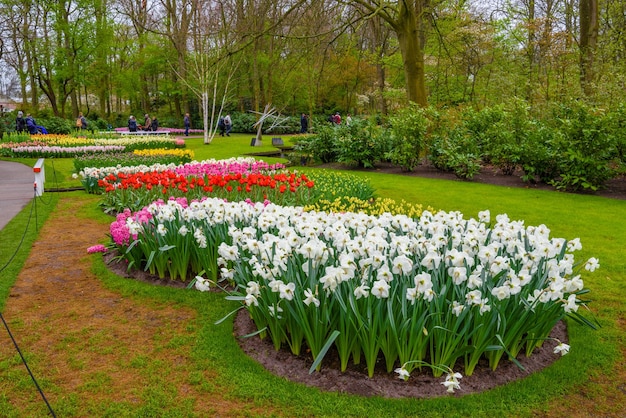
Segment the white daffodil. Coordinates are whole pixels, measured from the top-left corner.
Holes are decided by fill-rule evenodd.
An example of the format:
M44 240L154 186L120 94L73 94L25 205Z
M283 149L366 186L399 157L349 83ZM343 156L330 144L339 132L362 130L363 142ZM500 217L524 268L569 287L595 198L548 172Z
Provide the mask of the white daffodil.
M409 379L410 375L410 373L403 367L401 368L396 368L394 372L398 374L398 378L406 381Z
M258 306L259 304L257 299L258 298L251 294L247 294L245 297L244 301L247 306Z
M280 286L285 284L280 280L278 280L272 279L268 284L272 292L276 292L274 293L280 292Z
M454 284L458 286L465 282L467 279L467 271L465 267L452 267L448 268L448 274L452 279Z
M560 352L561 356L563 356L569 353L570 347L568 344L563 343L559 343L554 349L554 354L559 354Z
M357 300L363 297L363 298L367 298L369 296L369 292L370 288L363 284L354 289L353 293Z
M452 311L457 317L461 314L465 307L465 305L463 304L461 304L457 301L453 301L452 310Z
M157 233L162 236L164 236L166 235L168 231L166 227L161 223L159 223L157 227Z
M585 265L585 269L590 272L594 272L596 269L600 267L598 258L592 257L590 258L589 258Z
M260 284L254 281L249 281L247 284L246 290L246 294L251 295L253 295L257 297L261 294Z
M372 295L373 295L379 299L383 298L387 298L389 295L389 291L390 287L388 283L384 280L379 280L373 283L371 291Z
M426 301L431 302L436 295L436 294L431 287L430 289L427 289L423 294L423 296Z
M447 388L447 392L452 393L454 393L455 389L460 389L460 385L459 381L462 377L463 376L459 373L448 373L446 377L444 382L440 383L442 384Z
M571 294L565 302L563 307L565 312L568 313L575 312L577 311L579 306L576 302L577 300L576 298L576 294Z
M196 276L195 279L195 288L200 291L202 292L209 291L210 289L210 281L206 279L205 279L201 276Z
M413 266L413 262L409 258L404 255L397 256L392 262L392 272L397 275L405 274L409 274L411 271Z
M502 300L506 299L510 297L510 289L508 286L504 285L505 286L494 287L491 292L491 294L497 298L498 300Z
M490 212L489 210L486 210L478 212L478 217L479 221L486 224L490 223Z
M410 301L413 304L420 294L417 289L417 288L413 287L415 288L407 288L406 293L406 299Z
M576 238L567 242L567 249L570 253L571 252L582 249L582 245L579 238Z
M302 301L308 306L312 303L316 306L314 307L319 307L320 303L319 299L316 298L311 289L306 289L304 292L305 299Z
M466 301L472 305L476 305L481 303L482 294L480 290L475 290L468 292L466 295Z
M487 312L491 311L491 306L488 304L489 300L490 299L485 298L483 299L482 299L478 305L479 305L479 311L480 315L482 315Z
M280 306L269 306L268 309L268 311L271 317L276 317L274 318L280 319L282 318L280 314L281 312L282 314L283 310Z
M287 284L283 284L279 285L279 296L281 299L285 299L290 301L294 298L295 284L296 283L291 282Z

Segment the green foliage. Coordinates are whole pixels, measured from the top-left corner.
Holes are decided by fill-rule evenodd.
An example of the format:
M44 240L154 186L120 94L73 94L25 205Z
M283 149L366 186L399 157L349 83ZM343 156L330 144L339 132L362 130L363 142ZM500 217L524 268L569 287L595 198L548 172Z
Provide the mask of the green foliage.
M437 132L433 134L431 146L429 155L429 159L434 166L439 169L452 172L458 177L464 179L472 179L480 170L480 151L476 142L467 130L462 125L451 128L445 123L439 127Z
M311 156L316 162L327 163L337 161L338 153L336 142L334 127L327 124L323 124L318 127L316 134L301 138L294 146L294 150L304 155Z
M609 128L606 123L606 116L602 110L588 106L581 102L573 102L568 104L561 104L557 107L554 120L555 128L561 135L556 136L555 147L558 153L558 169L560 177L550 182L558 189L567 190L581 190L585 189L596 190L604 185L606 181L615 175L614 165L619 158L619 149L616 136L610 134Z
M374 197L374 189L366 179L340 172L334 172L323 170L317 170L308 174L309 178L314 181L315 186L312 190L311 202L307 202L307 204L312 204L317 201L321 200L334 201L338 199L341 201L356 198L362 201L368 201Z
M521 163L524 174L522 180L531 182L540 181L548 183L558 176L558 169L556 156L556 152L553 146L555 132L553 130L539 122L529 125L527 132L526 139L521 146Z
M391 120L390 150L386 153L386 157L394 164L399 166L406 171L411 171L419 164L422 152L425 147L426 138L425 138L430 122L428 116L433 117L432 113L433 109L424 109L411 102L410 106L399 111Z
M48 133L55 134L69 134L76 131L75 120L69 120L59 117L52 116L48 117L42 117L36 119L37 124L45 127Z
M234 112L230 114L233 125L232 132L245 133L256 133L256 128L253 127L257 119L254 113L245 112Z
M622 167L626 164L626 102L619 104L616 108L609 112L607 114L604 121L604 125L607 129L608 133L611 137L611 142L615 143L617 155L619 162Z
M375 163L382 160L389 149L388 135L386 130L369 121L360 119L354 119L350 125L343 124L334 128L336 148L337 150L337 161L348 164L366 168L373 168Z

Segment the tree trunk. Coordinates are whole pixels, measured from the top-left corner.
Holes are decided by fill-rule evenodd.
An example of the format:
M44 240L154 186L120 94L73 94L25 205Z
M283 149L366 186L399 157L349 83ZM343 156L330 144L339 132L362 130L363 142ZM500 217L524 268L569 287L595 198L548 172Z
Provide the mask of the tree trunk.
M400 2L399 6L397 24L394 29L398 38L400 51L403 59L403 63L408 100L414 102L423 107L428 106L425 79L424 54L423 9L425 1L421 0L413 2Z
M599 13L597 0L580 0L579 5L580 33L580 80L582 91L587 98L592 97L595 89L593 85L594 77L594 65L599 26Z

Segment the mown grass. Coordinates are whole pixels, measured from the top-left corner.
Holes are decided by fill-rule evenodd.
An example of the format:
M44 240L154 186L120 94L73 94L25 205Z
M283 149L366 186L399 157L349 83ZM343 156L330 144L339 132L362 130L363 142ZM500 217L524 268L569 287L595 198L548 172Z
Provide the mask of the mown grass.
M523 219L527 225L546 224L554 236L581 239L583 250L575 255L581 262L592 256L599 258L602 268L583 277L593 300L590 309L603 327L594 332L569 321L571 353L544 370L514 383L477 395L421 400L410 399L394 400L322 392L272 375L241 352L232 334L232 320L214 326L215 322L237 306L225 300L221 294L187 291L158 287L123 279L111 273L100 259L94 256L94 270L105 286L126 298L133 298L147 304L165 303L193 309L197 314L196 320L186 326L190 335L167 343L190 348L193 364L188 373L188 384L198 387L209 396L219 396L239 404L237 415L254 416L512 416L561 415L560 410L577 411L577 405L568 405L567 395L583 391L588 396L596 396L592 414L607 416L619 410L619 406L613 405L610 390L619 398L619 385L605 385L605 380L615 378L611 373L622 358L621 348L625 345L623 326L626 267L623 251L626 234L626 202L597 197L527 189L502 187L459 181L448 181L372 173L352 173L369 178L378 195L447 210L459 210L467 216L476 216L479 210L490 209L493 219L497 213L506 213L513 219ZM68 395L56 406L68 416L84 416L87 410L91 416L192 416L193 405L178 402L168 391L167 376L175 371L175 364L157 364L146 358L129 359L130 366L145 374L151 387L138 390L139 404L117 403L95 403ZM271 150L271 139L264 141L264 148L249 146L250 135L236 135L229 138L217 137L211 145L205 146L200 138L187 140L188 147L195 150L196 159L232 157L252 152ZM31 230L25 245L8 269L0 274L0 307L4 306L9 291L37 235ZM27 206L0 234L1 247L19 240L30 211ZM107 376L95 376L84 393L104 391L107 384ZM59 178L72 178L66 171L71 162L56 160L55 165ZM19 388L28 388L27 378L8 375L0 367L0 380L20 379ZM94 205L77 216L106 219ZM8 403L7 394L0 395L0 413ZM32 355L35 362L45 363L45 359ZM45 211L55 210L51 203ZM280 160L263 158L271 163Z

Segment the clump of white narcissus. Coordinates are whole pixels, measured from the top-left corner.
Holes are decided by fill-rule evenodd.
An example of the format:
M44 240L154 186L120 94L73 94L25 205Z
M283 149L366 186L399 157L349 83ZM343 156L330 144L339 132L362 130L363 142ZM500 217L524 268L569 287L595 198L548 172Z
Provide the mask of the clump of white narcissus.
M460 212L424 212L418 220L400 215L371 216L359 213L304 212L301 207L283 207L267 203L226 202L218 199L207 199L186 206L174 201L147 207L153 218L144 222L126 218L136 240L151 236L163 236L161 230L184 231L191 244L175 244L181 246L196 245L206 248L217 247L217 261L221 269L221 279L231 281L237 288L226 298L239 301L249 312L262 336L269 336L277 349L288 345L294 354L300 354L305 343L318 366L331 345L335 345L344 371L351 358L356 365L364 360L370 376L381 353L389 373L400 363L401 377L407 377L414 368L430 367L435 376L448 375L446 388L458 388L458 378L451 370L459 360L463 362L465 375L471 375L480 358L486 358L494 370L504 354L513 361L522 352L529 355L546 340L555 324L567 315L583 325L595 326L578 312L587 302L580 297L588 292L579 273L582 266L574 260L573 252L582 248L579 239L551 238L547 226L525 226L522 221L511 221L504 213L491 222L489 211L481 212L478 219L464 219ZM598 267L598 261L593 257L584 266L591 271ZM561 344L557 354L569 351Z

